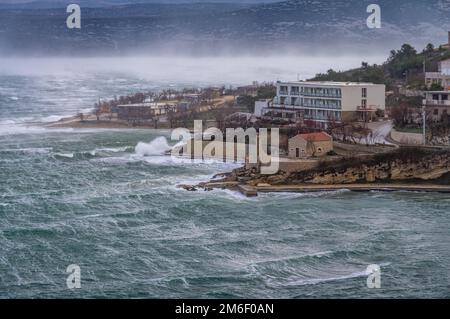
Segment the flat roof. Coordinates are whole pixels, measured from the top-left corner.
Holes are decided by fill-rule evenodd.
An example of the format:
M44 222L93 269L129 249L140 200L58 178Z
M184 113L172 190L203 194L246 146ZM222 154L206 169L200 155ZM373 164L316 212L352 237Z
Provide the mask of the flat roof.
M286 82L280 81L276 83L279 84L285 84L312 85L317 85L338 86L370 86L385 85L383 84L377 84L366 82L345 82L325 81L292 81Z

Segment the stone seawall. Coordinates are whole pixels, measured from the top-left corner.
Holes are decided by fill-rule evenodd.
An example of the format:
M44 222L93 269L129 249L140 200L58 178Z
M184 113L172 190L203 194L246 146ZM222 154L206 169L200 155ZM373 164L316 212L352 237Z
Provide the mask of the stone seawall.
M415 145L422 145L423 143L423 138L422 134L416 133L414 133L400 132L394 129L392 129L391 133L391 137L394 141L402 144Z

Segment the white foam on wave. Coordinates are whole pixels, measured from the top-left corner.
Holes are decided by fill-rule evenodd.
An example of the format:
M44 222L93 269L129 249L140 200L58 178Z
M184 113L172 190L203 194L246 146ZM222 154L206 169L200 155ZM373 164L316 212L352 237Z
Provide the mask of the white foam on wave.
M129 146L124 146L126 147L107 148L97 148L89 152L92 156L96 156L97 154L102 152L111 153L123 153L128 151L134 149L133 147Z
M51 116L44 117L39 120L40 121L45 122L43 123L48 123L60 121L61 119L69 117L71 115L49 115Z
M164 155L166 152L171 150L172 148L168 143L167 139L165 137L161 136L154 139L154 140L149 143L139 142L135 148L135 151L137 155L142 156L153 156Z
M267 284L272 287L288 287L297 286L314 285L324 283L339 281L358 278L363 277L367 277L370 273L367 268L361 271L357 271L347 274L331 276L330 277L314 278L291 279L284 282L276 282L276 278L270 278L266 280ZM385 267L390 265L392 263L388 262L379 264L380 267Z
M74 153L56 153L53 155L67 158L72 158L74 157Z

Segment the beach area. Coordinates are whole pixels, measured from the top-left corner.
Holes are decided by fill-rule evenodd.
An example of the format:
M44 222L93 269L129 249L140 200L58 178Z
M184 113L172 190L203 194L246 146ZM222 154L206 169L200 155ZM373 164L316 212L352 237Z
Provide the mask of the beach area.
M88 114L83 114L83 119L80 119L80 116L75 115L73 116L65 117L57 121L48 123L41 123L44 127L49 128L57 128L92 129L98 128L105 129L136 128L149 129L153 129L156 127L153 125L146 125L132 126L129 122L120 120L116 118L109 120L104 119L102 120L97 120L95 114Z

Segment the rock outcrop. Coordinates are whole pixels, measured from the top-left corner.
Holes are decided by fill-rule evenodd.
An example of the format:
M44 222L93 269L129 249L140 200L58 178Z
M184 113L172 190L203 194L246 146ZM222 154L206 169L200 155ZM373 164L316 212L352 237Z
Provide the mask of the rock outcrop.
M338 184L348 184L363 183L419 181L433 181L438 179L450 172L450 151L426 150L418 148L407 148L390 153L363 159L359 158L343 159L336 161L323 163L319 168L308 170L303 170L287 173L282 171L274 175L260 175L255 168L247 170L243 168L237 169L226 176L222 181L227 182L235 181L244 184L255 186L259 184L274 185L319 184L325 185Z

